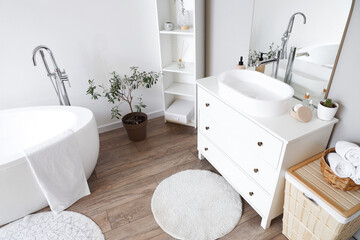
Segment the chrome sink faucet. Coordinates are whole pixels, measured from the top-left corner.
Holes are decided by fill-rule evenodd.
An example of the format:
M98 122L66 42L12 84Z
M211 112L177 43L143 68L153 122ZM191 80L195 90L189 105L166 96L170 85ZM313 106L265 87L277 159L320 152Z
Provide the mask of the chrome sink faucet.
M63 105L70 106L70 102L68 96L64 83L66 81L70 84L68 77L66 74L65 70L61 71L57 64L53 54L51 50L47 47L43 45L40 45L33 50L33 54L32 58L34 66L37 66L36 58L36 54L39 52L41 56L47 72L47 75L50 79L52 83L59 100L60 105ZM54 68L54 72L51 72L48 64L45 57L44 50L48 52L51 58Z
M306 24L306 15L300 12L296 12L291 16L289 21L288 26L281 39L282 40L281 49L276 52L276 56L270 59L265 60L257 63L256 66L257 67L261 66L263 64L273 63L272 72L271 77L276 78L277 78L277 76L279 64L280 59L286 59L287 57L287 44L290 38L290 34L291 34L294 22L295 16L297 15L301 15L304 19L304 24Z
M258 62L258 63L254 66L259 67L264 64L274 63L273 64L271 76L271 77L276 78L277 78L279 63L281 52L282 51L278 51L280 50L276 51L276 56L272 58Z

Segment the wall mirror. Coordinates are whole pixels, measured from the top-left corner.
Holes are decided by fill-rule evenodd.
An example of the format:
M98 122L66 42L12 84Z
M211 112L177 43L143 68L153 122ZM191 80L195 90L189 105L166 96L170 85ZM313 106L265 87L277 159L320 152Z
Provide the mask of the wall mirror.
M303 13L307 19L305 24L304 18L301 14L297 14L294 18L293 24L289 34L285 54L285 58L280 57L278 70L276 78L282 81L286 81L293 87L295 92L294 97L299 99L303 98L308 91L315 104L319 99L324 88L328 90L331 84L332 72L337 60L337 54L341 47L342 38L353 3L352 0L304 0L300 1L296 0L255 0L249 56L249 69L255 69L255 62L260 55L260 51L264 53L264 59L270 58L275 55L276 50L282 49L282 38L286 30L289 29L289 21L292 15L297 12ZM285 77L291 47L295 47L294 59L290 76ZM273 63L265 64L264 74L271 75L273 69Z

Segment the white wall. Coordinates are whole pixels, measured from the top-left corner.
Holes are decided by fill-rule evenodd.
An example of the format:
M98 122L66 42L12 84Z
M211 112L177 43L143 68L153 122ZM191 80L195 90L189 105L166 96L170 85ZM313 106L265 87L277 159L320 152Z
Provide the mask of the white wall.
M340 43L343 32L351 4L351 0L299 0L254 0L254 18L251 36L251 49L267 52L271 43L273 42L278 45L281 45L281 38L287 27L291 15L296 12L303 12L307 18L307 23L303 25L303 18L300 16L296 16L288 46L303 47L327 43Z
M329 92L329 97L340 103L340 107L336 116L341 120L336 124L329 146L334 146L338 140L345 140L360 143L360 93L359 95L360 89L359 64L360 48L360 2L355 0L355 5L344 43L334 77L332 85Z
M206 3L206 76L216 75L226 70L233 69L238 64L240 56L244 56L244 64L247 65L247 61L249 48L253 8L253 0L207 0Z
M68 91L72 105L90 108L95 114L98 125L108 124L116 120L110 120L110 111L111 105L104 100L94 101L85 93L88 86L87 81L94 78L100 84L108 82L109 73L115 70L122 74L129 72L129 67L135 65L146 71L160 71L156 27L155 1L143 0L105 0L101 1L93 0L64 0L60 1L50 0L35 0L31 1L23 0L0 0L0 109L40 105L58 105L57 97L47 76L41 60L38 55L38 66L34 67L32 63L32 51L36 46L41 44L46 45L52 49L60 68L65 68L69 76L72 86ZM161 82L153 88L144 90L144 101L148 106L144 111L148 113L161 110L163 105L161 91ZM130 110L124 103L121 108L124 115Z

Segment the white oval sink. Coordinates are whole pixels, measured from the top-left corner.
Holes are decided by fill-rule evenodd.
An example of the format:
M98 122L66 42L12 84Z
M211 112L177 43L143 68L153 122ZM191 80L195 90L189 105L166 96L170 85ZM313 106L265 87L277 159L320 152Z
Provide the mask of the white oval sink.
M273 117L281 115L288 111L291 98L293 97L294 91L292 87L280 81L259 72L248 70L229 70L218 75L219 93L220 97L236 108L250 115L261 117Z

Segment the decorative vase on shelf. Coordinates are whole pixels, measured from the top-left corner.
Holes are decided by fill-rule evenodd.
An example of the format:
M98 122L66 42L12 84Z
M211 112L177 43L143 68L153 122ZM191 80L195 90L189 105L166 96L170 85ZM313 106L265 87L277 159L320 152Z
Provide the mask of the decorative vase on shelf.
M174 24L171 22L165 22L164 25L164 29L167 31L172 31L174 28Z
M177 63L177 67L180 69L185 68L185 65L182 59L183 58L180 58Z
M179 23L180 29L185 30L190 29L191 21L191 14L188 10L185 10L180 14L179 18L180 16Z

